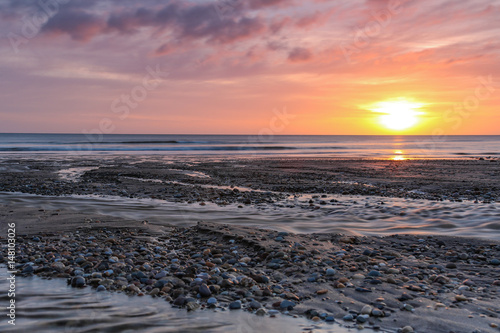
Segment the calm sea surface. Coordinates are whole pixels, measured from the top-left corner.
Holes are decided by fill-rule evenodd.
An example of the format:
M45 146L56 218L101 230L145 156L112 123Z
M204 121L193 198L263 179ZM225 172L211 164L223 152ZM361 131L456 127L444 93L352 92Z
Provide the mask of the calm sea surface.
M59 153L82 154L135 154L220 155L280 155L301 156L306 155L343 157L388 158L396 156L411 158L450 158L480 156L493 156L500 155L500 136L363 136L286 136L217 135L121 135L47 134L0 134L0 153Z

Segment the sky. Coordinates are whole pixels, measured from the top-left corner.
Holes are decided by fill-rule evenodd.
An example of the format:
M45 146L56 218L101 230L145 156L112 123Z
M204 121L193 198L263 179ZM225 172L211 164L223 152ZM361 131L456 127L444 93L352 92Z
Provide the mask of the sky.
M267 131L273 134L353 134L500 135L500 121L500 0L214 0L161 0L0 0L0 133L52 133L259 134Z

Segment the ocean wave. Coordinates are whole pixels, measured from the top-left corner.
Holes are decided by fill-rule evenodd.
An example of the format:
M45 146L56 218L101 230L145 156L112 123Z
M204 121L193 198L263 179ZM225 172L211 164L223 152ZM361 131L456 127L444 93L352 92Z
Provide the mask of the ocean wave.
M9 152L25 152L48 151L130 151L255 151L264 150L268 151L277 150L339 150L350 149L347 147L308 147L286 146L262 146L249 144L233 146L206 146L172 147L139 147L135 148L131 147L102 147L99 145L82 146L50 147L0 147L0 151Z
M467 153L463 152L454 152L450 154L461 156L483 156L496 155L500 155L500 153L492 152L471 152Z

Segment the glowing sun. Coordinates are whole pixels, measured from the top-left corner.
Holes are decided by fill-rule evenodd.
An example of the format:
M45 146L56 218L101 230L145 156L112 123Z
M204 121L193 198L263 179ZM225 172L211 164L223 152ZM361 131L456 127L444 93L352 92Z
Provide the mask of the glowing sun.
M417 103L404 100L397 100L395 101L385 101L374 104L370 111L376 112L381 114L378 118L379 123L388 129L393 130L400 131L408 129L416 125L419 121L419 115L422 113L418 111L422 106L422 104Z

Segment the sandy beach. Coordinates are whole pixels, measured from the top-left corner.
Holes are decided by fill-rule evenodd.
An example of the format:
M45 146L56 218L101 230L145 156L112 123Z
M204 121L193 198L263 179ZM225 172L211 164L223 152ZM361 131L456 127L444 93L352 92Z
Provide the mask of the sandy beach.
M287 194L302 194L306 193L379 196L452 201L469 200L481 202L494 202L500 195L500 161L495 158L444 160L407 160L401 161L366 159L307 158L242 158L224 159L211 157L203 158L164 158L160 156L152 156L145 158L129 156L100 158L92 156L61 159L57 157L40 159L34 158L4 158L2 162L0 191L32 193L43 195L88 194L116 195L125 197L154 198L179 202L201 202L253 204L274 202L286 198Z
M1 208L1 235L6 234L6 225L16 223L19 274L68 279L70 285L163 299L189 311L224 308L251 312L263 316L274 316L280 313L309 318L313 323L318 321L337 322L346 327L364 327L387 332L496 332L500 326L498 300L500 281L500 243L492 239L434 235L427 230L411 235L369 236L323 232L315 233L292 233L273 228L252 227L251 219L244 225L196 221L169 224L169 216L164 216L162 223L63 208L54 210L4 202ZM250 209L261 207L287 208L315 212L340 202L327 196L367 196L375 198L402 198L460 205L471 204L487 205L495 212L500 187L498 162L494 160L421 160L399 161L317 159L267 159L156 161L116 157L107 161L72 159L62 162L49 159L7 159L2 164L0 190L49 196L76 195L95 195L159 200L205 208L211 205ZM304 201L290 201L292 196L304 196Z

